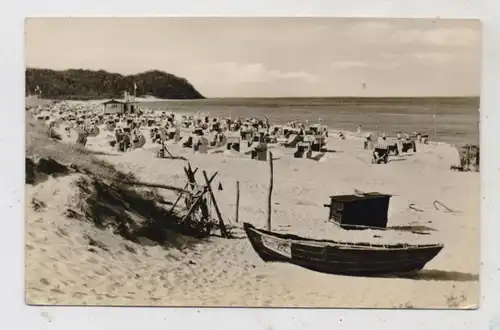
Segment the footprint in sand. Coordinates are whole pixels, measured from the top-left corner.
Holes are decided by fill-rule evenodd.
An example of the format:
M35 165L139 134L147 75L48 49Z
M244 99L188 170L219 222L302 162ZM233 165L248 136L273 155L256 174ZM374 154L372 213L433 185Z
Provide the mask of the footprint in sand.
M64 293L59 286L58 284L57 286L51 289L50 291L56 293L60 294L64 294Z
M63 260L68 260L68 258L63 251L59 251L58 254L59 258Z
M40 280L41 283L48 286L49 284L50 286L50 282L46 279L42 277Z

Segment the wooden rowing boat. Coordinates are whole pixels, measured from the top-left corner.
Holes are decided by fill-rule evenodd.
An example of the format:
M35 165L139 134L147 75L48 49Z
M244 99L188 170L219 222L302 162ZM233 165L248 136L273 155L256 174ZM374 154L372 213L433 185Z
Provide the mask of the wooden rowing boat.
M363 276L404 273L420 270L441 251L444 245L440 244L413 245L407 244L397 244L387 245L363 243L355 243L310 239L288 234L281 234L259 229L248 223L244 223L244 229L254 249L265 262L287 262L313 270L326 273Z

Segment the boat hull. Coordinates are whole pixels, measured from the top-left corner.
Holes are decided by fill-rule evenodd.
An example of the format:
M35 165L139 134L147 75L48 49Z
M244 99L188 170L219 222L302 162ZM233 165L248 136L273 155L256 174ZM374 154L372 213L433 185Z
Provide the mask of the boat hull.
M244 229L254 249L265 262L288 262L309 269L326 273L345 275L362 276L384 275L411 272L420 270L442 250L443 245L439 244L427 245L408 245L404 244L382 245L363 243L353 243L308 239L293 235L280 234L259 229L248 223L244 223Z

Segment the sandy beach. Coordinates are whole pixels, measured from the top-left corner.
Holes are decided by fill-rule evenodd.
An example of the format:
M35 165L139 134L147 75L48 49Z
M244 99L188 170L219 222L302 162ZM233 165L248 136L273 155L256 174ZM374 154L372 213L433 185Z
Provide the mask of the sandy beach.
M371 152L363 149L362 139L349 134L344 141L331 134L328 143L329 152L318 161L293 158L293 148L271 147L274 158L274 177L272 229L278 232L288 232L312 238L325 238L343 241L365 241L381 243L444 243L444 250L415 278L382 277L376 278L353 277L323 274L288 264L263 262L252 248L241 227L244 221L264 229L266 220L269 165L223 149L205 154L194 154L192 150L173 143L167 146L174 155L186 157L193 166L210 173L218 172L214 186L223 186L214 192L224 220L235 234L233 239L214 237L201 241L187 238L164 247L145 240L140 244L130 242L108 230L99 229L89 222L68 217L66 210L73 205L79 189L75 182L89 179L79 173L49 179L36 185L26 185L26 300L28 304L87 305L295 307L396 308L476 308L479 300L479 173L450 171L450 166L459 162L457 149L448 145L418 145L418 152L392 157L387 165L371 165ZM331 195L354 193L354 189L391 194L388 226L425 227L428 235L420 235L405 231L345 231L328 221L328 209L324 207ZM159 145L148 141L144 148L125 153L114 153L107 144L107 133L103 129L98 137L88 139L87 149L103 152L96 156L126 173L131 171L140 181L181 186L185 184L184 161L155 158ZM240 184L239 224L235 222L235 197L237 180ZM156 190L165 200L174 201L177 194L163 190ZM442 203L455 212L434 208L434 200ZM33 200L42 201L43 207L33 207Z
M479 306L480 236L480 136L482 24L478 19L436 19L300 17L277 17L51 18L25 19L25 89L26 102L25 295L27 304L48 305L357 308L473 309Z

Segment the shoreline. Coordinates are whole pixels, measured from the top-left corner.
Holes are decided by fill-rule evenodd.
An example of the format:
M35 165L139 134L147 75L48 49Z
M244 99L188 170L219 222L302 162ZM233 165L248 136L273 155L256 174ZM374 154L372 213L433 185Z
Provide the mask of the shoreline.
M146 105L146 109L140 109L146 111L174 113L179 116L185 116L189 117L195 115L195 113L190 112L165 109L151 109L147 108L147 103L168 102L179 103L187 101L203 102L209 100L241 100L246 98L212 98L188 100L180 99L161 99L152 97L150 98L137 97L135 102L139 103L139 109L141 104ZM347 137L363 140L365 134L370 133L374 136L379 136L384 132L381 130L368 130L360 132L349 130L343 130L327 125L329 134L337 134L341 131ZM95 111L99 105L109 99L83 100L67 100L37 99L39 101L50 102L54 101L63 102L73 105L79 105L83 106L88 105L92 107L91 111ZM456 148L467 145L473 145L480 146L480 139L478 139L477 143L455 143L440 141L441 140L434 141L429 138L428 143L430 145L443 146L450 146ZM367 97L366 99L389 99L387 100L396 99L406 100L419 99L427 99L427 97L417 98L399 97L388 98L384 97L378 98ZM276 100L279 99L300 99L307 100L316 98L293 98L285 97L283 98L247 98L248 99ZM211 115L209 111L198 112L201 115ZM475 99L475 97L457 97L456 99ZM328 97L327 99L343 99L347 97ZM283 125L287 123L274 122L275 125ZM395 139L395 136L389 135L386 136L390 139ZM455 99L455 98L444 97L441 99ZM441 98L432 97L428 99L439 99ZM319 97L316 99L323 99L325 98ZM218 118L225 117L221 115ZM409 134L413 132L406 132Z
M341 130L328 126L328 133L330 138L334 138L334 134L337 135L341 132L347 137L361 141L365 139L365 134L371 133L375 137L382 135L383 131L370 131L370 130L358 132L356 131ZM459 145L441 141L436 141L428 140L428 145L458 148ZM177 112L170 110L165 110L168 113L173 113L177 116L184 116L188 117L193 116L193 114L186 112L179 111ZM396 136L387 135L388 140L396 142ZM271 126L276 125L286 126L285 123L271 123ZM164 111L164 110L153 110L156 112L160 112ZM199 115L204 115L204 113L200 113Z

